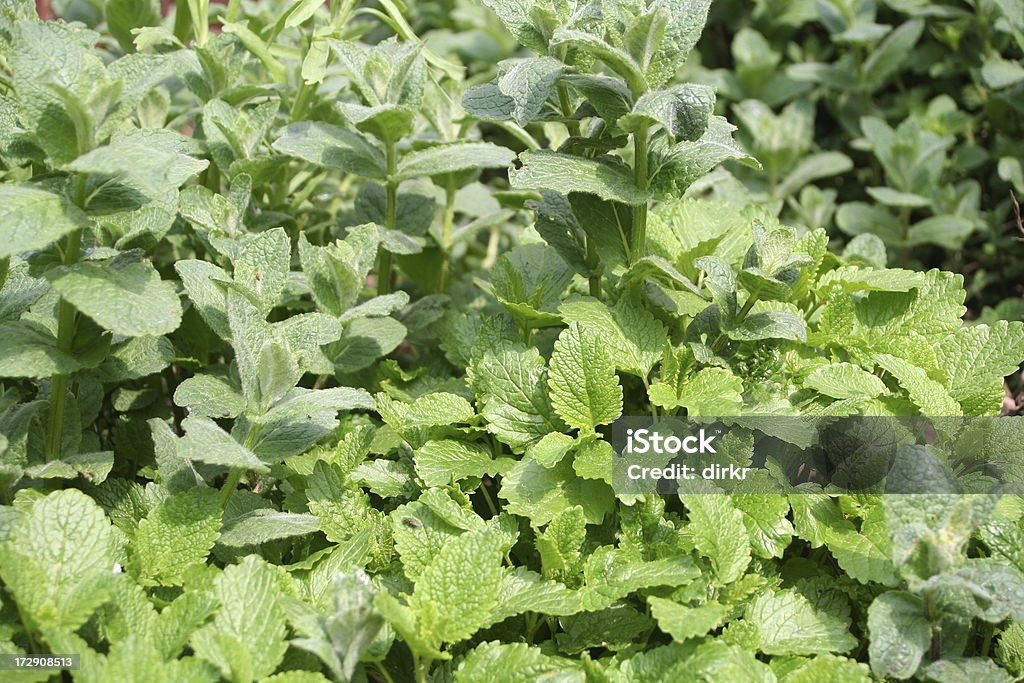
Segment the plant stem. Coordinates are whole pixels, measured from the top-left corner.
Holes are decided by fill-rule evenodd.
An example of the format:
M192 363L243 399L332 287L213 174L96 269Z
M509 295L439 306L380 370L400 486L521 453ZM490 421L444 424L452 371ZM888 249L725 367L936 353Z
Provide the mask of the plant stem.
M453 225L454 219L454 205L456 189L453 176L449 175L445 187L445 206L442 225L442 263L439 277L438 292L443 293L447 289L450 270Z
M648 124L641 124L633 135L634 141L634 181L639 190L646 191L649 185L648 166ZM630 262L634 263L646 255L647 202L633 207L632 236Z
M601 298L601 287L602 269L599 256L596 250L596 246L590 236L585 236L586 256L586 264L591 274L589 276L589 292L592 297Z
M173 30L174 36L184 44L186 44L191 34L191 15L187 0L177 0L175 4L175 17Z
M495 517L499 514L494 501L488 490L487 482L481 481L480 490L491 513Z
M739 324L744 320L758 300L758 296L751 294L748 298L737 314L735 323ZM716 353L721 350L727 339L726 333L721 333L712 345L712 351Z
M300 121L304 117L311 99L315 91L315 86L308 84L302 80L297 94L292 104L289 115L292 122Z
M385 667L382 662L374 662L373 667L379 674L386 683L395 683L392 677Z
M234 491L237 487L246 469L239 467L232 467L227 478L221 488L219 499L220 503L222 509L226 509L228 503Z
M70 375L63 374L54 376L51 380L50 408L45 443L45 458L48 463L61 457L66 397L70 382ZM75 308L68 302L62 298L58 301L56 349L64 353L69 353L73 345L77 316ZM68 235L62 261L65 266L75 265L80 259L82 247L82 230L76 230ZM86 176L80 173L75 179L73 202L77 206L83 209L86 201Z
M387 140L386 145L387 180L386 189L385 228L389 230L396 230L398 180L396 180L397 168L397 159L396 144L394 140ZM384 295L391 292L392 269L392 254L381 246L378 260L377 287L377 295Z

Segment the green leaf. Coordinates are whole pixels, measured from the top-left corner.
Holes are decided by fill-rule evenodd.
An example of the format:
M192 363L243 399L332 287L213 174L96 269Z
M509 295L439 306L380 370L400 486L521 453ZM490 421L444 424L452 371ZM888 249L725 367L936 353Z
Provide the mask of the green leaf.
M149 26L159 26L161 18L159 3L154 0L108 0L105 5L105 15L110 32L118 41L123 51L129 53L135 51L133 29Z
M471 364L471 383L478 397L481 413L486 421L487 429L518 454L548 433L562 431L565 427L552 406L548 391L547 370L536 348L506 347L489 350Z
M215 418L235 418L245 409L245 403L238 387L227 378L202 374L198 374L183 381L176 389L173 398L176 405L187 408L191 414Z
M707 18L711 0L670 0L659 5L669 12L665 33L660 45L654 55L648 68L647 76L651 86L655 87L669 80L683 63L699 39Z
M220 267L204 261L187 259L175 262L175 268L194 307L206 323L221 339L230 340L231 336L226 310L227 302L225 290L222 283L231 282L231 277Z
M631 205L644 204L648 198L647 193L635 186L631 171L622 164L605 158L591 159L551 151L528 151L520 154L521 168L509 170L509 181L514 189L547 190L561 193L580 192L596 195L604 199Z
M618 126L628 132L635 132L640 125L660 125L674 141L693 141L698 139L706 132L715 104L715 93L708 85L680 84L665 89L647 93L638 99L631 113L619 118Z
M741 512L735 508L728 495L704 494L687 494L680 496L689 513L689 530L693 536L695 545L701 554L711 559L717 580L721 584L731 583L741 577L751 560L751 548Z
M544 575L564 581L576 581L579 571L583 545L586 539L586 517L584 509L580 506L574 506L563 511L555 517L544 531L537 536L536 546L540 556Z
M525 126L538 117L555 84L562 75L565 67L560 61L551 57L538 57L504 61L498 64L499 73L495 81L470 88L463 95L462 102L466 112L475 117L486 120L499 121L511 120L521 126Z
M398 164L397 179L404 179L425 176L434 176L449 173L455 173L480 168L506 168L515 157L515 153L508 149L487 142L477 142L462 141L437 145L404 154Z
M258 309L265 317L277 303L286 285L290 268L291 247L289 237L283 228L274 228L257 235L248 240L234 264L234 282L252 294L254 301L258 303Z
M355 304L368 274L373 267L380 238L374 225L362 225L349 228L346 238L325 246L313 246L300 234L298 252L303 271L309 280L314 299L323 311L332 315L341 316Z
M281 661L287 648L285 619L280 605L282 597L278 574L272 566L258 556L249 555L238 564L227 567L213 579L213 590L221 605L210 624L193 633L189 643L198 656L214 665L223 677L233 680L259 678L271 674Z
M68 374L79 369L79 363L70 355L56 348L56 339L50 330L38 323L26 320L0 323L0 335L4 339L0 346L0 377L21 377L44 378L62 374Z
M228 467L239 467L261 472L269 471L268 467L248 449L238 443L212 420L205 417L193 416L183 420L182 425L186 433L179 443L181 456L193 461Z
M33 134L35 140L57 165L67 163L89 148L96 124L89 106L93 97L110 97L110 80L98 52L91 49L98 37L92 30L56 22L25 21L16 23L10 55L10 70L13 74L13 86L18 95L18 117L22 126Z
M950 395L947 389L927 375L926 371L901 358L887 354L875 354L874 359L883 369L891 374L907 392L910 398L920 410L922 415L938 417L947 416L958 416L963 414L962 408Z
M834 286L840 287L844 292L851 293L861 291L878 291L905 292L915 288L922 287L928 283L925 274L902 269L883 269L879 270L864 268L856 266L843 266L825 273L819 280L817 286L817 292L826 292Z
M415 451L414 461L416 470L426 487L443 486L472 477L481 477L485 474L494 476L505 470L512 461L504 458L496 460L492 458L490 452L478 444L448 439L429 441Z
M1014 373L1020 361L1021 351L1024 346L1024 323L1016 322L997 321L992 326L980 325L961 328L938 345L935 350L938 363L946 375L945 383L951 396L962 406L965 415L993 415L998 413L1002 405L1004 378Z
M760 165L732 139L732 132L737 129L722 117L711 115L706 132L697 140L680 142L654 155L651 164L653 169L651 182L652 194L660 198L675 198L681 196L690 185L726 160L735 159L756 167Z
M1008 683L1016 679L1007 671L991 660L981 657L941 659L931 663L925 668L924 673L928 680L938 683L970 683L974 681L983 681L995 683Z
M181 322L182 310L177 293L171 283L163 281L150 263L134 261L129 258L116 258L103 264L87 261L71 266L48 271L47 276L55 290L66 300L106 330L126 336L157 336L173 332Z
M521 0L483 0L483 3L495 13L510 33L523 45L541 54L547 53L547 40L541 32L535 27L530 13L531 5Z
M861 398L872 398L889 393L881 379L858 366L850 363L834 363L814 370L804 381L804 386L815 390L822 394L838 399Z
M581 505L589 523L598 524L610 510L613 502L611 489L602 481L584 480L576 475L570 462L564 459L552 467L545 467L532 458L525 458L509 468L503 477L499 496L507 502L505 509L512 513L528 518L533 525L540 526L548 523L566 510Z
M734 505L743 513L743 522L747 529L754 554L765 559L782 557L794 534L794 529L788 518L790 507L788 500L784 496L751 494L751 495L733 495Z
M747 316L742 322L735 326L727 329L726 333L729 338L738 341L753 341L765 339L781 339L793 341L806 341L807 331L805 323L799 315L788 311L768 311Z
M0 187L0 252L0 259L35 250L41 250L68 234L85 226L87 222L85 215L59 195L43 190L24 186L5 184Z
M702 637L720 626L728 613L728 608L718 603L708 603L695 607L687 607L667 599L650 596L647 599L651 609L651 614L658 623L659 628L677 641L682 642L688 639Z
M400 432L421 428L469 422L476 414L471 404L459 395L443 392L438 392L425 395L410 403L402 403L391 399L381 392L375 395L377 409L384 421L393 428Z
M502 557L507 548L503 536L487 531L465 533L450 540L427 566L417 580L408 604L417 615L421 632L428 641L437 644L458 642L471 636L486 622L488 613L497 606L500 598L499 589L503 574Z
M591 433L597 425L609 423L621 415L623 394L615 372L614 362L597 333L579 323L572 323L557 339L552 356L548 381L554 408L570 427L578 429L583 433Z
M224 527L217 541L219 545L230 547L240 547L259 544L275 540L310 534L320 530L320 519L313 515L296 513L282 512L269 508L259 508L234 518Z
M210 162L193 158L178 150L186 145L185 139L163 130L139 130L117 136L110 144L99 147L75 159L67 167L72 171L103 176L106 182L125 180L133 187L139 187L149 198L154 198L170 190L176 189L208 166Z
M597 605L608 605L636 591L657 586L679 587L688 585L701 574L700 570L689 556L683 555L670 556L650 561L634 557L621 550L604 546L594 551L587 559L584 572L587 590L595 594Z
M14 599L27 626L33 629L48 628L74 630L81 626L98 607L113 596L114 564L119 556L121 542L103 511L93 500L77 490L63 490L41 497L21 516L0 548L0 577Z
M584 31L571 28L559 28L554 31L550 43L551 47L564 47L582 51L602 61L626 81L635 96L646 91L647 87L646 79L640 67L630 54L612 45L600 37Z
M547 680L582 681L584 675L575 662L570 660L545 654L540 648L530 646L525 643L501 643L494 640L480 644L468 653L455 673L455 683L470 683L487 680L500 681L504 683L532 683L539 680Z
M203 565L220 532L221 513L216 490L197 487L166 499L139 523L130 547L134 571L143 585L181 585L190 570Z
M826 611L817 609L807 598L793 589L779 592L763 594L756 598L746 609L743 619L756 627L758 638L758 650L770 655L806 655L848 651L857 645L857 641L849 631L849 623Z
M723 368L703 368L687 380L677 389L667 382L661 382L651 385L648 392L651 402L657 406L669 409L685 407L690 415L724 416L738 414L743 402L742 396L743 388L742 380L730 371Z
M868 652L872 671L876 676L903 679L912 677L918 669L931 641L931 629L923 601L918 597L906 592L890 591L876 597L869 607L867 623L869 642Z
M661 359L668 337L664 326L632 296L625 295L611 308L595 298L573 298L561 304L559 312L567 323L577 322L598 334L611 354L617 370L645 378L649 375L654 365Z
M301 122L287 125L273 144L274 149L280 152L318 165L377 180L385 180L387 176L384 154L375 146L357 134L329 124L317 122Z

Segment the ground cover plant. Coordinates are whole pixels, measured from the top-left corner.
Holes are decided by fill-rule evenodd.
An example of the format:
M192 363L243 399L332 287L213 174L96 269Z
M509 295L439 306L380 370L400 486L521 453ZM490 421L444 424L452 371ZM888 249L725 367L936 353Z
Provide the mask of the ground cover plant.
M1016 410L1017 371L1024 355L1010 186L1020 188L1021 2L1008 0L942 5L909 1L792 3L683 0L421 2L180 2L167 14L147 0L53 2L54 20L40 21L34 3L18 0L0 5L0 654L81 654L73 681L621 681L1016 680L1024 675L1024 506L1013 496L762 493L770 477L726 495L623 495L613 491L609 425L621 416L988 416ZM975 433L975 450L998 455L1005 479L1020 483L1024 437L1012 427ZM754 444L736 437L725 445L733 463L750 463ZM4 671L3 680L59 680L53 671ZM945 44L971 57L929 59Z

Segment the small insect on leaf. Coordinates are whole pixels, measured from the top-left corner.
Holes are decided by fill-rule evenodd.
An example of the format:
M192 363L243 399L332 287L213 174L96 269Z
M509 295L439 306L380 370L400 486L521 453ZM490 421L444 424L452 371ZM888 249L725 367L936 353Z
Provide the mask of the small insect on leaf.
M414 518L408 517L403 517L402 521L406 525L413 528L418 528L422 527L422 522Z

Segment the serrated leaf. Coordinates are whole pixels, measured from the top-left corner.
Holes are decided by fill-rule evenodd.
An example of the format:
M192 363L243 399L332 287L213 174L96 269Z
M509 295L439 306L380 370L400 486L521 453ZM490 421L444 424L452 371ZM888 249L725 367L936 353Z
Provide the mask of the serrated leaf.
M179 585L190 570L204 563L220 532L221 524L221 513L216 490L197 487L166 499L139 523L130 547L134 569L143 585Z
M756 598L746 609L744 619L757 627L759 651L773 655L806 655L848 651L857 645L857 641L849 631L849 623L826 611L817 609L807 598L793 589L779 592L764 594Z
M603 344L599 335L579 323L573 323L558 336L552 356L548 381L553 407L570 427L589 433L598 425L609 423L621 415L623 394L615 372L614 363Z
M686 494L681 497L689 512L689 531L693 534L695 545L702 555L710 558L714 567L717 581L723 584L737 580L743 574L751 559L751 549L742 514L735 508L728 495L704 494Z
M867 623L869 640L868 650L872 672L877 676L901 679L910 678L917 670L931 641L931 630L922 599L907 592L891 591L878 596L869 606Z
M544 151L527 151L520 154L521 168L509 170L509 181L514 189L547 190L562 193L578 192L592 194L607 200L633 205L641 204L647 201L647 193L636 187L631 173L625 165L602 159L589 159L556 152Z
M112 597L115 561L118 556L120 543L102 509L91 499L76 489L50 493L36 502L21 517L2 546L0 557L0 577L18 605L19 612L32 628L76 629L84 623L98 606Z
M552 406L548 391L547 370L536 348L506 348L489 349L479 360L472 361L472 385L480 402L480 411L486 421L487 429L516 452L521 452L548 433L561 431L565 427Z
M260 472L270 471L268 467L248 449L238 443L212 420L206 417L195 416L184 419L182 425L186 433L179 443L180 452L183 457L196 462L229 467L240 467Z
M859 366L849 363L834 363L814 370L804 381L804 386L815 390L822 394L838 399L861 398L873 398L887 393L887 388L880 378L868 372Z
M83 262L67 268L48 271L47 276L55 290L66 300L107 330L128 336L157 336L173 332L180 324L182 312L178 296L171 284L162 280L150 263L116 259L104 265L91 262ZM117 306L109 305L116 300Z
M939 417L944 416L957 416L963 414L962 408L950 395L946 388L934 380L928 377L926 371L901 358L887 354L877 354L873 358L882 368L894 376L920 410L922 415Z
M714 91L708 85L680 84L648 93L638 99L631 113L620 118L618 125L628 132L634 132L639 125L661 125L674 141L682 140L693 141L701 137L707 129L709 118L713 112L715 101Z
M658 623L658 627L677 641L681 642L691 638L701 637L720 626L728 613L728 608L718 603L708 603L695 607L690 607L682 605L667 599L651 596L647 598L651 610L651 614Z
M310 534L320 530L320 519L313 515L278 511L270 508L258 508L233 519L225 525L216 542L220 545L230 547L240 547L259 544L275 540Z
M71 373L79 369L80 365L71 355L56 348L56 339L50 330L39 324L27 320L0 323L0 334L4 342L0 346L0 377L25 377L42 378Z
M43 249L64 236L85 226L87 221L85 215L59 195L40 189L24 186L7 184L0 187L0 259L35 250Z
M275 150L317 165L340 170L344 172L378 180L385 180L387 176L386 166L383 153L375 146L357 134L329 124L317 122L301 122L291 124L285 127L273 145Z
M437 644L458 642L472 635L486 622L487 615L499 602L499 589L503 573L501 562L505 549L503 537L493 533L482 531L465 533L450 540L420 574L408 604L417 614L421 631L428 641Z
M936 358L947 378L945 382L950 394L963 408L966 415L983 415L996 414L1000 409L1002 401L1004 377L1015 372L1020 362L1021 350L1024 346L1024 323L1016 322L997 321L992 326L980 325L961 328L936 347Z
M214 665L225 678L237 680L244 671L251 679L267 676L277 668L287 648L285 619L280 605L281 595L277 573L266 561L251 554L237 564L228 567L213 580L213 589L221 605L212 622L192 635L190 643L197 655Z
M444 486L471 477L480 477L486 474L494 476L503 471L513 461L503 458L494 460L488 450L474 443L445 439L429 441L415 451L414 461L416 470L426 486Z
M592 297L571 299L561 304L559 312L567 323L577 322L598 334L610 351L617 369L643 378L647 377L656 363L660 360L668 337L664 326L634 298L626 294L612 308Z

